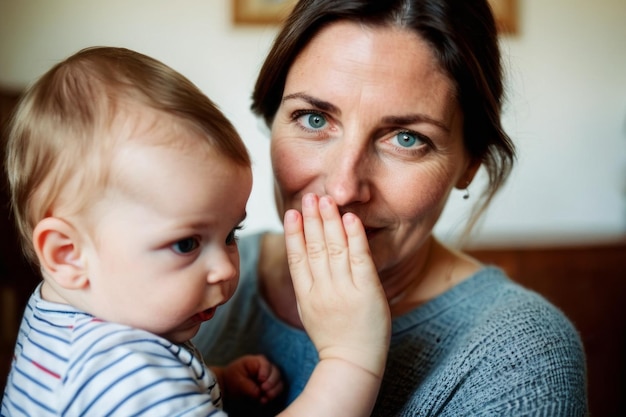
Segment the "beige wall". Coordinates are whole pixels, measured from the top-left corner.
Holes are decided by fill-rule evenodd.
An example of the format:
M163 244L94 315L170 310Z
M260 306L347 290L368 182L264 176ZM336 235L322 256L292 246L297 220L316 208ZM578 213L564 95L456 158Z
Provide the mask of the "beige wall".
M519 148L519 163L509 183L494 203L477 240L487 244L502 241L537 241L552 242L614 239L626 234L626 2L622 0L519 0L519 34L502 39L509 77L505 125ZM268 159L268 140L249 110L249 97L256 73L276 31L274 27L244 27L231 24L231 0L106 0L0 0L0 87L20 88L33 80L54 63L82 47L93 45L124 46L154 56L185 74L218 103L242 134L254 157L255 184L250 203L246 231L280 227L272 206L271 172ZM444 237L453 235L468 207L460 193L454 193L438 231Z

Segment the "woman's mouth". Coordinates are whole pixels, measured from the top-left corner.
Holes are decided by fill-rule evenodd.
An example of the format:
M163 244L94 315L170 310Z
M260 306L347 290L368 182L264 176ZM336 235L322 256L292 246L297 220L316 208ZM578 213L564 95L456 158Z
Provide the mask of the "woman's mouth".
M364 227L367 239L370 240L376 236L382 229L378 228L368 227Z

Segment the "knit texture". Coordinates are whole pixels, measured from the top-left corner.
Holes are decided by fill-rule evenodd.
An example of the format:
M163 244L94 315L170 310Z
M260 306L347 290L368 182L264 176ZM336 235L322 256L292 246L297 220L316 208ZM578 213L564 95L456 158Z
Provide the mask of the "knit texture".
M391 346L385 376L373 415L377 417L414 416L532 416L568 417L584 416L587 411L585 356L578 333L568 319L556 308L539 295L524 288L507 278L499 268L486 267L476 274L438 297L393 321ZM257 277L260 233L240 239L242 267L239 286L233 299L219 309L214 319L204 324L194 342L209 363L220 365L246 353L262 353L279 366L287 384L286 403L291 402L301 392L317 362L317 352L305 333L286 324L275 316L259 295ZM225 405L231 417L251 412L231 410Z

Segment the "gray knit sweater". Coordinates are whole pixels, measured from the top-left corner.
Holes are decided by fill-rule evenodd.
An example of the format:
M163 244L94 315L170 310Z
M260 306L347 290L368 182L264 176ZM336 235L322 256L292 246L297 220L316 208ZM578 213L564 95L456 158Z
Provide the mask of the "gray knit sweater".
M540 296L512 282L498 268L486 267L475 275L438 297L410 312L393 320L392 337L386 373L373 416L532 416L569 417L585 415L587 410L585 357L580 339L574 327L562 313ZM220 365L246 353L263 353L279 366L287 384L286 398L268 413L274 413L296 397L301 392L317 362L316 350L304 332L286 325L275 316L259 296L257 282L257 270L260 234L242 238L239 244L242 262L240 283L234 298L219 310L212 320L204 324L194 341L209 364ZM251 411L241 404L226 402L226 410L232 415L262 415L258 410Z

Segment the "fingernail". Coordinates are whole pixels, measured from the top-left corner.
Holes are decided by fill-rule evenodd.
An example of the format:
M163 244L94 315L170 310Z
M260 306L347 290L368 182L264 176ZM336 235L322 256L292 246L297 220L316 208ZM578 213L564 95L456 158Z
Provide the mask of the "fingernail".
M293 210L291 209L285 212L284 221L285 223L289 222L290 223L296 222L298 215L296 210Z
M326 208L331 207L331 202L329 198L330 197L324 196L320 198L320 203L319 201L320 208Z
M303 196L303 203L302 201L303 207L314 207L315 205L315 194L312 193L308 193Z

